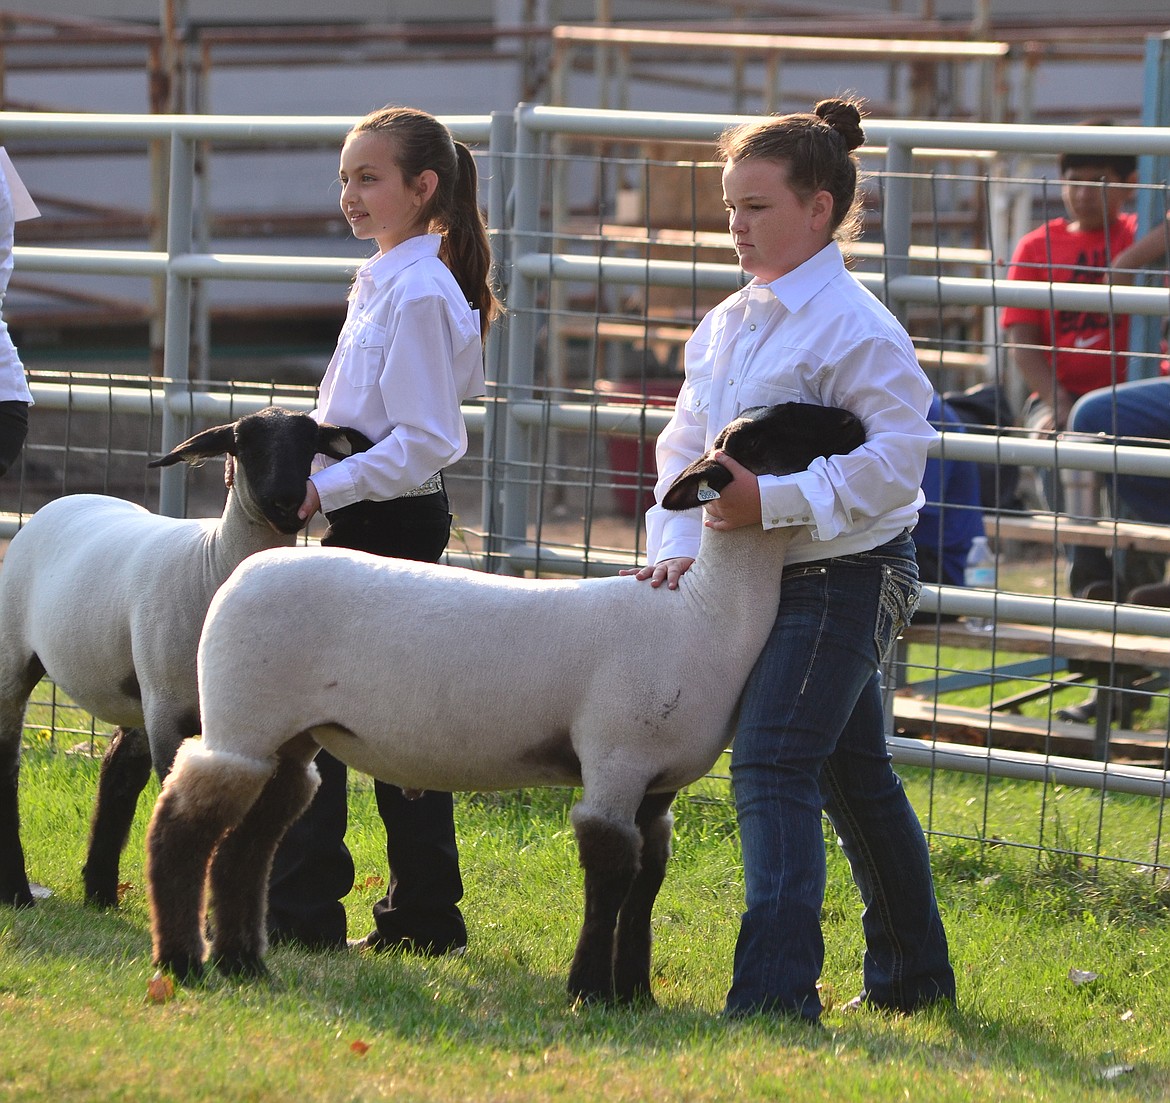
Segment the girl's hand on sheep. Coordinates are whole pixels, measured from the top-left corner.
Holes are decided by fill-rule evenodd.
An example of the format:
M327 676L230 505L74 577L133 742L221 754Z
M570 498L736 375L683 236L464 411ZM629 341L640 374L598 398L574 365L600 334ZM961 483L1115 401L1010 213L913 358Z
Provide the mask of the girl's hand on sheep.
M663 560L653 565L648 565L638 569L626 569L619 571L619 575L631 575L639 581L649 580L652 587L659 587L665 581L669 590L677 589L681 576L694 564L694 559L687 557L677 557Z
M318 491L310 478L306 483L306 496L298 512L298 517L303 521L308 521L321 507Z
M762 517L759 484L756 475L723 451L716 451L712 457L732 474L734 480L721 491L718 498L704 504L704 525L723 532L750 525L760 525Z

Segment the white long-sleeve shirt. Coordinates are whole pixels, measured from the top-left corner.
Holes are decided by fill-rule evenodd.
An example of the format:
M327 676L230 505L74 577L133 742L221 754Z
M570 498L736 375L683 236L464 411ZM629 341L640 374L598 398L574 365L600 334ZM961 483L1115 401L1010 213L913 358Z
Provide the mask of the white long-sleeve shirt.
M410 239L364 263L357 273L344 326L320 387L315 420L357 428L377 443L372 449L337 462L318 456L318 468L311 477L326 512L364 500L389 500L416 488L467 452L467 434L460 403L485 393L479 311L471 308L448 267L438 258L439 235L424 235Z
M933 389L919 366L907 333L886 308L847 271L835 241L791 272L768 284L752 283L726 299L703 319L685 346L686 377L672 417L657 442L658 502L680 471L710 447L720 430L746 408L794 401L845 408L862 420L867 438L865 445L849 454L816 459L805 473L759 477L763 528L800 527L786 553L787 562L804 562L874 549L914 525L923 499L920 488L928 447L937 435L926 418ZM696 556L702 529L702 511L668 512L656 503L647 513L647 562Z
M32 398L27 383L23 366L6 324L0 314L0 401L20 401L32 404ZM15 215L11 193L5 172L0 168L0 305L1 309L13 267L13 252Z

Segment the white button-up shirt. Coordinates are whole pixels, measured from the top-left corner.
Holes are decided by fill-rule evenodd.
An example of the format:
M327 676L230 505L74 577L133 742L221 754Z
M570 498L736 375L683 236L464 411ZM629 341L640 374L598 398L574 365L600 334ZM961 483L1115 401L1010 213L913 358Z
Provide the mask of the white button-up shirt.
M449 269L438 257L439 235L416 236L364 263L357 273L343 330L320 387L318 405L313 415L318 421L357 428L377 443L372 449L336 462L321 456L312 478L326 512L364 500L389 500L414 489L465 454L468 440L460 403L484 393L483 353L478 310L472 310Z
M32 403L22 363L2 316L0 314L0 401L20 401ZM15 217L11 193L5 172L0 168L0 305L1 309L13 267L13 254Z
M805 473L759 477L763 528L800 527L785 555L789 562L803 562L874 549L914 525L923 499L920 488L928 447L937 435L926 419L932 392L905 331L887 309L847 271L837 244L831 243L799 267L769 284L752 283L729 297L705 317L685 345L686 377L672 417L657 441L658 501L681 471L708 448L722 428L748 407L798 401L848 409L863 422L867 443L850 454L816 459ZM702 511L670 512L656 504L647 512L647 562L697 554L702 528Z

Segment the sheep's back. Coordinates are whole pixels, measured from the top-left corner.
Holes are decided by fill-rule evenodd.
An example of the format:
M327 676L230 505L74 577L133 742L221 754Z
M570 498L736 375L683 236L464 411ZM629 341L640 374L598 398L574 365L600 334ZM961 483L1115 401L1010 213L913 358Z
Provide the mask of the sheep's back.
M72 495L43 506L13 538L0 573L0 617L13 661L35 653L55 682L74 699L102 719L115 723L142 724L139 696L145 663L163 664L177 648L185 661L186 696L193 705L195 688L192 668L199 628L210 595L194 578L209 529L208 521L162 518L133 503L100 495Z
M711 705L708 694L686 699L695 670L677 656L682 640L670 617L683 615L688 599L683 593L650 587L628 577L575 581L519 580L462 569L387 559L335 549L283 549L256 554L239 567L213 600L200 645L199 672L205 744L265 758L300 731L313 731L318 740L353 766L386 779L425 788L491 788L579 779L578 751L584 739L593 754L608 747L620 758L636 739L643 753L660 741L665 756L687 717L719 742L731 704ZM714 755L704 749L699 775Z

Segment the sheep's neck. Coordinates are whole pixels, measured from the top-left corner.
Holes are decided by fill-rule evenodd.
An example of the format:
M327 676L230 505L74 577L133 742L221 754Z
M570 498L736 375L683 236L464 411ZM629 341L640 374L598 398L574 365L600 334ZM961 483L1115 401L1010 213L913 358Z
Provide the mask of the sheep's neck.
M243 559L259 550L292 545L296 535L285 535L278 532L263 518L258 519L250 514L234 485L228 490L223 512L217 524L209 530L206 552L209 575L226 577Z
M774 616L778 601L786 549L793 530L786 529L765 530L756 526L747 526L728 532L704 528L699 553L694 565L684 578L689 580L688 588L712 615L725 615L737 620L750 615Z

